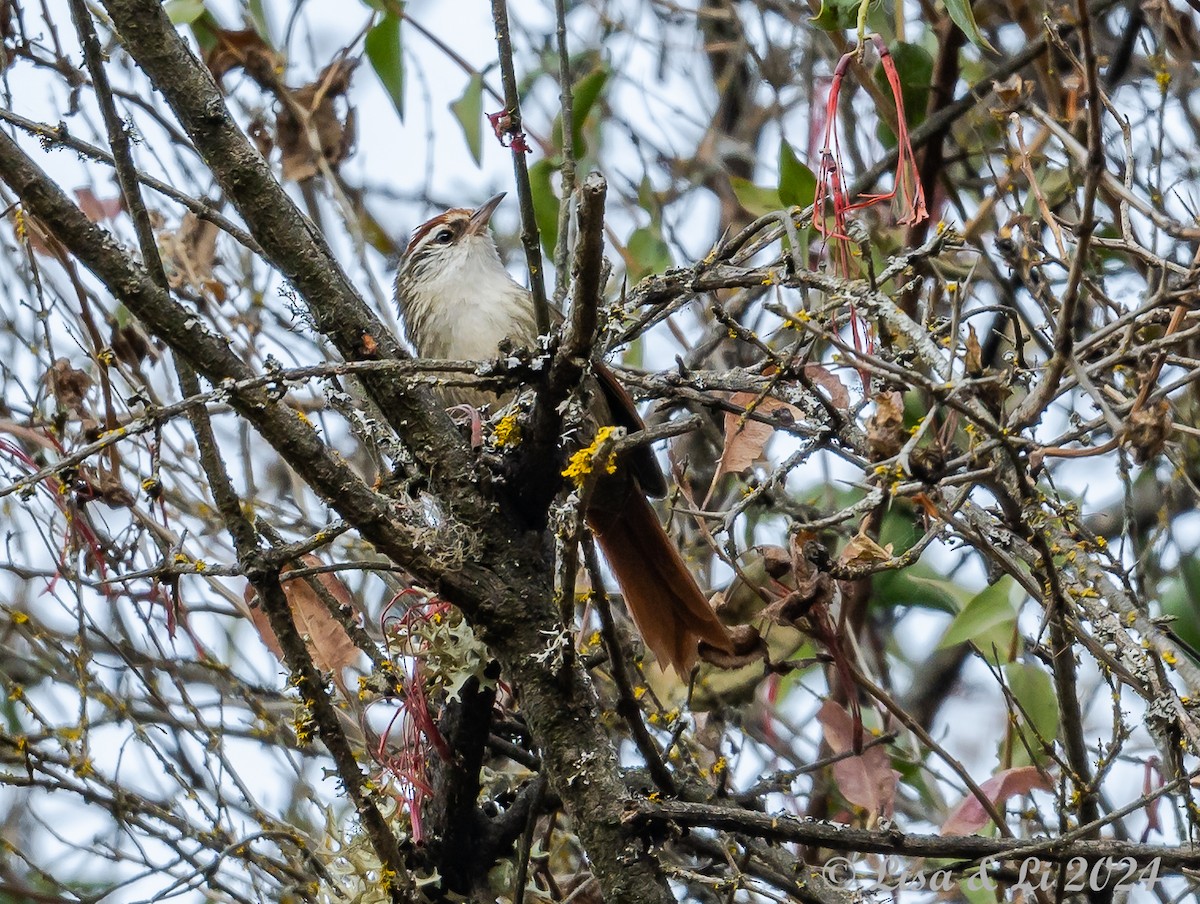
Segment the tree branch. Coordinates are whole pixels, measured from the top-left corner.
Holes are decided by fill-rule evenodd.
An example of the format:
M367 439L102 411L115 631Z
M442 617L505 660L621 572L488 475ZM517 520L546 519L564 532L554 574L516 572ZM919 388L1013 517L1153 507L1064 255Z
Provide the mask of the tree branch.
M990 838L976 835L946 836L872 831L801 819L787 814L771 814L697 803L645 801L637 803L626 812L625 820L632 832L669 823L685 828L709 828L745 834L769 840L801 843L843 851L976 861L992 858L1014 859L1034 856L1047 862L1064 863L1077 856L1092 860L1107 857L1115 859L1132 858L1141 866L1157 859L1162 867L1172 870L1193 870L1200 867L1200 849L1192 845L1169 847L1110 840L1094 841L1043 839Z
M161 4L152 0L108 0L104 3L125 48L160 91L273 266L290 281L307 304L318 330L349 360L407 358L405 350L357 293L319 231L297 208L268 165L231 116L218 85L176 32ZM473 467L461 438L428 391L406 386L381 373L362 377L366 390L440 488L446 489L469 482ZM446 493L450 506L466 506L470 518L478 494Z

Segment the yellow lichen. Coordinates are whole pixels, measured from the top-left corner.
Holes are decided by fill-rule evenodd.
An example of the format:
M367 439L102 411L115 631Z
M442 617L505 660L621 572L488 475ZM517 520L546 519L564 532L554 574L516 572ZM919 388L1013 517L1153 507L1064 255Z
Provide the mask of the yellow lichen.
M601 445L607 440L615 428L610 426L606 426L599 429L594 440L588 447L581 449L572 455L567 466L562 472L562 476L567 478L578 488L582 488L586 479L593 471L596 454ZM614 473L616 469L616 458L615 453L611 453L604 465L605 471L610 474Z
M495 425L493 429L493 443L500 448L516 445L521 440L520 427L516 412L510 412L502 417Z

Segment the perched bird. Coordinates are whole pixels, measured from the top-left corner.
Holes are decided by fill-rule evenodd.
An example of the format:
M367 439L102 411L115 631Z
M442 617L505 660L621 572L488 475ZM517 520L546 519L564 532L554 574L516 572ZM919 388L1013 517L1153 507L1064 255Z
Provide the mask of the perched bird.
M500 343L507 339L517 346L531 346L538 336L532 294L507 273L487 225L505 195L500 193L476 209L452 208L416 228L396 274L395 295L410 342L422 357L462 360L487 360L497 356ZM644 640L660 662L685 676L696 660L699 641L730 652L734 643L691 575L645 495L660 497L666 494L666 481L650 449L642 446L614 475L599 484L585 515L623 594L626 605ZM603 364L596 363L590 414L597 425L620 425L636 431L644 426L629 396ZM479 406L499 401L493 392L469 388L446 388L441 391L445 403Z

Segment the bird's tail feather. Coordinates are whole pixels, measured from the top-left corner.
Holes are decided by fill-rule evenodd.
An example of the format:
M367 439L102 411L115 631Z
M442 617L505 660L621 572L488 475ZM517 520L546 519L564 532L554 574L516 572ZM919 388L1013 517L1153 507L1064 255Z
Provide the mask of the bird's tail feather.
M645 496L636 491L631 493L619 511L588 511L588 522L621 588L627 607L645 642L661 663L670 665L683 677L689 672L697 657L697 641L702 640L720 649L731 651L733 644L731 636L703 595Z

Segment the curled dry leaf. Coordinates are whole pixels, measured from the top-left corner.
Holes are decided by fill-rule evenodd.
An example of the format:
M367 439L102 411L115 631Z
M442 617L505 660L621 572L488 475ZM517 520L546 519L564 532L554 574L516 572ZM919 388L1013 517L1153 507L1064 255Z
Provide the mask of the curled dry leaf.
M241 68L260 86L266 87L277 82L284 69L284 58L266 43L258 32L252 29L238 30L216 29L214 35L216 41L206 55L205 61L218 83L232 69Z
M1170 57L1185 63L1190 69L1200 54L1200 39L1195 22L1190 13L1181 8L1177 9L1169 0L1148 0L1142 5L1148 23L1156 35L1161 35Z
M60 409L74 412L81 416L85 415L84 402L87 394L93 384L92 378L86 373L72 367L67 358L59 358L53 364L45 377L46 382Z
M136 367L148 357L152 363L157 361L160 354L153 341L138 323L130 318L123 324L119 318L111 318L111 327L110 346L119 360L132 367Z
M783 625L794 625L815 607L829 605L833 600L835 585L831 576L814 561L817 541L797 535L794 539L790 556L791 570L790 580L795 588L765 608L763 614L770 620Z
M733 652L728 652L700 641L698 647L700 659L721 669L737 669L763 659L766 648L763 638L755 627L748 625L735 625L728 629L733 642Z
M774 424L728 411L724 419L724 441L722 453L714 478L714 482L726 473L742 473L762 459L765 447L777 428ZM731 404L752 411L760 416L771 416L781 424L794 423L802 414L795 406L769 396L760 399L756 393L740 392L732 395L729 400Z
M870 817L890 817L893 813L896 790L900 773L892 769L890 759L883 744L866 748L861 754L845 757L834 763L832 768L835 784L849 803L867 810ZM831 700L825 702L818 712L817 719L824 728L825 740L835 754L845 754L852 750L854 735L853 719L843 706Z
M1146 825L1140 839L1141 843L1145 844L1152 832L1163 833L1159 812L1162 798L1158 793L1165 783L1160 760L1158 756L1150 756L1144 764L1143 797L1147 802L1144 810Z
M893 545L881 546L866 534L859 532L846 545L839 557L839 564L849 568L865 566L891 561Z
M343 116L339 114L336 101L346 95L358 59L342 57L327 65L314 82L295 89L284 85L285 60L255 30L216 30L216 42L205 58L207 65L218 80L235 68L241 68L260 88L278 98L274 142L259 120L251 130L255 143L264 157L270 152L272 143L280 149L283 179L304 182L320 173L320 160L334 168L351 152L355 138L355 111L349 107ZM314 138L320 156L314 154Z
M965 371L969 376L977 377L983 374L984 370L982 358L982 348L973 325L968 325L968 332L964 362Z
M1155 402L1131 411L1125 434L1125 440L1134 450L1136 460L1140 463L1146 463L1162 452L1172 427L1172 421L1169 401L1165 398L1161 398Z
M908 435L904 427L904 415L903 398L900 392L894 390L877 394L874 398L876 409L868 424L867 439L872 461L879 461L896 455L903 447Z
M342 625L331 613L309 582L311 578L288 579L283 577L281 583L290 607L295 625L302 636L318 669L338 675L342 669L355 663L360 656L360 652ZM248 586L245 591L250 617L268 649L283 662L283 652L266 614L257 603L253 586ZM322 573L315 577L341 606L353 605L350 593L341 580L331 573ZM309 555L302 558L303 567L318 567L323 564L316 556ZM293 569L285 567L284 574Z
M220 230L214 223L201 219L190 211L184 214L177 230L163 230L158 233L158 243L171 288L187 287L220 301L224 300L226 293L225 286L212 277L217 260L216 245Z
M264 116L259 114L251 118L246 129L247 133L264 160L269 159L274 147L274 139Z
M332 63L323 70L316 81L290 92L290 103L282 100L276 122L276 141L282 153L283 179L295 181L304 181L318 174L320 168L310 141L308 129L313 131L324 162L334 168L351 153L355 139L355 110L348 107L345 116L339 116L336 101L346 95L357 60L344 59Z
M101 473L99 478L95 485L99 499L111 507L117 508L130 507L134 504L135 499L132 493L122 484L119 475L105 468Z
M766 546L747 550L739 562L739 573L720 596L720 601L716 606L718 614L726 624L744 624L761 614L767 599L795 589L795 582L791 579L792 567L791 558L787 549L777 546Z
M1021 766L1000 771L981 784L980 789L995 806L1000 807L1011 796L1027 794L1034 789L1051 790L1053 786L1048 776L1034 766ZM975 833L985 826L990 819L979 800L972 794L968 794L954 810L941 828L941 835L958 835Z
M1003 81L993 81L992 86L996 96L1001 101L1002 107L993 109L993 113L1005 114L1019 107L1032 91L1032 84L1024 79L1019 74L1015 73Z

